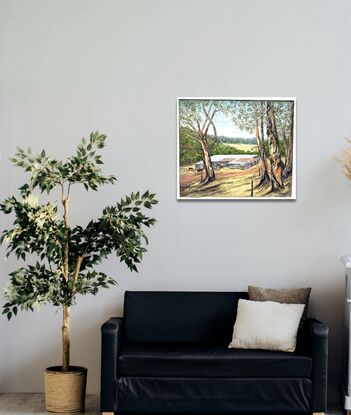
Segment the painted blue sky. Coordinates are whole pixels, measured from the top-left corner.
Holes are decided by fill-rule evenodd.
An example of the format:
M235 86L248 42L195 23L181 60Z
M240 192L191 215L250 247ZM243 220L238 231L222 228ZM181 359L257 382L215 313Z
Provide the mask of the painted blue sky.
M214 116L215 125L217 130L217 134L220 136L222 135L227 137L231 137L254 138L254 135L246 131L243 131L238 128L231 119L226 117L223 113L219 112Z

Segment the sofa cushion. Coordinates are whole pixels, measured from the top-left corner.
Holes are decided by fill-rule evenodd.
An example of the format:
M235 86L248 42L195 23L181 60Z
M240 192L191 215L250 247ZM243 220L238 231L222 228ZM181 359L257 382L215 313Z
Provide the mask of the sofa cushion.
M306 378L197 378L133 377L120 377L117 381L116 395L118 399L117 413L128 414L210 414L264 414L268 415L289 414L307 415L311 413L312 381Z
M311 288L283 289L268 289L260 287L252 286L248 286L248 291L249 299L253 301L271 301L288 304L304 304L305 306L303 316L305 318L307 317L309 300L311 292Z
M234 326L232 342L230 343L229 348L247 349L260 349L290 352L294 352L296 348L297 335L300 322L304 308L304 304L283 304L271 301L260 302L240 299L238 303L236 322Z
M307 378L311 376L312 361L310 357L292 353L253 350L231 349L219 346L193 345L185 344L181 345L161 344L130 343L123 346L119 355L117 366L118 376L179 377L232 377L243 378L264 377L268 378L285 377Z
M248 292L147 292L127 291L125 295L124 310L125 334L128 341L151 342L175 342L210 343L228 345L231 339L238 301L241 298L248 299Z

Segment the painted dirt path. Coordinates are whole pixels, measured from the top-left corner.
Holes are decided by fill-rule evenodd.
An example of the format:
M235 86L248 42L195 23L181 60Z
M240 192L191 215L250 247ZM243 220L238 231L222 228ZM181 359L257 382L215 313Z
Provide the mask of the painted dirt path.
M215 170L216 178L214 182L204 185L201 181L201 174L189 169L188 167L181 168L180 175L180 197L214 197L243 197L251 198L251 180L253 183L253 197L291 197L291 177L285 183L285 188L278 193L272 193L270 183L257 188L260 179L259 172L259 168L257 165L245 170L226 168Z

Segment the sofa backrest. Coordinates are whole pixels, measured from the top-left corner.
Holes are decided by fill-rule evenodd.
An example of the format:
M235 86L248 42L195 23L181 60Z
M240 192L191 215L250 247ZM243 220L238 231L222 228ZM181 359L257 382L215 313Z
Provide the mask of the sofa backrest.
M124 323L126 339L133 342L181 342L226 344L230 342L236 316L237 304L240 298L248 299L248 294L244 292L182 292L126 291L124 305Z

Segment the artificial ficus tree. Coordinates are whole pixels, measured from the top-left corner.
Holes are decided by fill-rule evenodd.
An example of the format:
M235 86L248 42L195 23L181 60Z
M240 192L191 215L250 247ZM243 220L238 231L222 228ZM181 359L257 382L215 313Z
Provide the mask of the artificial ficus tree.
M100 167L103 163L98 151L105 146L106 136L97 132L92 132L88 140L83 139L77 148L77 153L63 162L46 155L45 150L34 156L30 150L19 149L12 161L15 166L22 167L29 175L29 181L19 188L20 197L11 196L0 204L0 210L5 214L14 214L15 218L12 228L4 230L1 236L1 242L7 242L7 257L12 253L24 261L36 255L37 261L32 265L27 264L10 273L10 281L5 291L6 302L3 307L3 313L9 319L20 310L35 310L46 304L51 304L63 308L62 341L63 348L62 359L62 371L68 371L70 363L70 310L78 294L96 294L100 288L107 288L117 283L115 279L95 269L99 263L113 253L133 271L137 271L137 266L142 260L148 241L144 229L155 224L156 220L143 214L144 209L151 209L157 202L155 195L147 191L142 194L138 192L124 198L114 205L106 207L99 218L90 221L85 227L78 225L70 226L68 209L72 196L72 186L76 184L83 185L86 190L98 190L103 184L113 184L117 179L113 176L105 176ZM41 204L34 190L50 195L55 190L59 190L60 202L48 202Z

